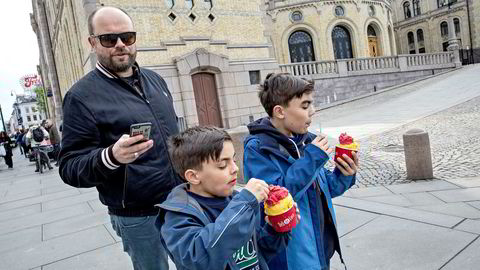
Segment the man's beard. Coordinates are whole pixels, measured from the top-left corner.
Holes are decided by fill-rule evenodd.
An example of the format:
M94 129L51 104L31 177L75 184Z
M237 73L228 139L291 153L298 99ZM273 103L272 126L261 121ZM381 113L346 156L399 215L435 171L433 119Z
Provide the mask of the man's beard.
M104 66L111 71L116 73L120 72L124 72L126 71L134 65L136 58L136 51L132 54L128 54L128 61L126 62L119 63L114 61L113 58L115 56L109 56L97 55L99 62Z

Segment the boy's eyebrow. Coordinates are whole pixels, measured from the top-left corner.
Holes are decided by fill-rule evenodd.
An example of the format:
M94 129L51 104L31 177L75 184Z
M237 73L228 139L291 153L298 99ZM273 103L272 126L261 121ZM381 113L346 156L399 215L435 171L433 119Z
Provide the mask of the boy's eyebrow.
M219 162L223 161L227 161L231 159L230 157L226 157L221 159L220 158ZM234 153L233 158L237 157L236 156L236 153Z

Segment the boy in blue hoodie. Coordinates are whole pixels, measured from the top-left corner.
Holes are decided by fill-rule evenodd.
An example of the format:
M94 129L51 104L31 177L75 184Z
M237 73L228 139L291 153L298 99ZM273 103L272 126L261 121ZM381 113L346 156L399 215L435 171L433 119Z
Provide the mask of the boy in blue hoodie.
M267 180L268 184L280 185L287 188L298 205L302 214L302 223L292 230L292 238L287 249L269 262L270 269L309 270L329 269L330 259L336 250L343 261L340 249L334 210L331 199L342 194L355 183L355 176L358 164L358 156L353 153L353 160L346 155L335 161L336 167L333 172L326 170L324 166L333 150L329 147L326 136L310 134L307 130L312 121L312 117L314 113L313 102L313 83L293 76L289 74L279 74L269 74L260 89L259 98L269 117L260 119L248 125L250 135L246 138L244 146L244 170L245 180L253 177Z
M161 208L156 224L161 233L165 245L178 270L185 269L193 270L226 269L264 270L268 269L267 262L278 252L286 248L290 233L277 233L267 223L261 228L260 223L259 203L268 197L269 190L267 184L263 180L251 179L242 191L238 192L234 190L236 184L238 167L235 163L235 153L231 138L226 131L213 127L193 127L178 135L172 137L169 142L169 151L175 170L188 182L173 189L164 203L157 205Z

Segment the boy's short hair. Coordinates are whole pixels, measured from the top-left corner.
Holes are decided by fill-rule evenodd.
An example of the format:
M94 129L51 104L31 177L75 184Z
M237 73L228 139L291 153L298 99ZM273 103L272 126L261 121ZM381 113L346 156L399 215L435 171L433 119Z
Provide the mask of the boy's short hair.
M294 98L300 98L304 94L313 92L314 88L314 82L304 79L295 77L288 73L269 73L264 81L259 87L260 91L258 94L260 101L268 115L271 117L273 116L273 108L278 105L285 106Z
M196 126L188 129L180 133L169 138L168 143L169 154L171 158L173 166L176 172L183 178L185 173L188 169L195 169L199 170L202 168L202 164L210 159L214 160L218 160L223 149L223 143L226 141L232 141L231 137L225 130L211 126Z

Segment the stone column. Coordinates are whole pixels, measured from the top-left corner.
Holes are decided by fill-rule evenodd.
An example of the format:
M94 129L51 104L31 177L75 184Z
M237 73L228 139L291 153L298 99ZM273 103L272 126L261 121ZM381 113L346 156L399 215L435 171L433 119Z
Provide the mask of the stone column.
M449 45L447 48L448 51L453 51L453 63L454 61L456 67L460 67L461 66L461 62L459 50L460 48L458 39L456 35L454 23L454 19L453 15L449 14L448 19L448 24L449 32L448 30L449 37L448 41Z
M420 129L412 129L403 134L403 139L405 155L406 166L407 172L407 179L417 180L424 179L433 179L433 173L430 144L428 133Z

